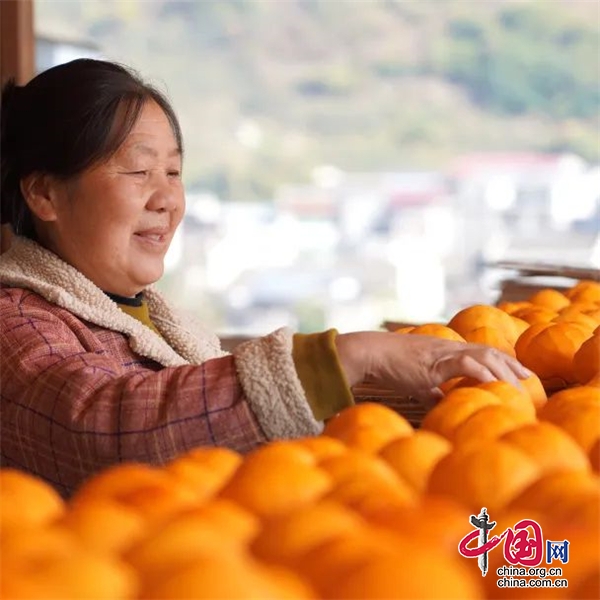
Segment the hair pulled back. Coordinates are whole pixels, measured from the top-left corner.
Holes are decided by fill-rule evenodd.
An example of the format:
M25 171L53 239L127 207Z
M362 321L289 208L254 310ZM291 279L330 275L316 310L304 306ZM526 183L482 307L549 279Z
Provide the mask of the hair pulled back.
M132 70L112 62L89 59L78 59L42 72L24 86L18 86L11 80L2 89L0 116L0 217L1 223L10 223L15 234L35 239L34 220L20 189L20 180L35 172L48 174L64 180L77 176L96 163L106 160L117 151L135 124L146 101L154 101L162 108L170 123L178 145L182 151L182 136L177 118L169 102L159 90L145 83Z

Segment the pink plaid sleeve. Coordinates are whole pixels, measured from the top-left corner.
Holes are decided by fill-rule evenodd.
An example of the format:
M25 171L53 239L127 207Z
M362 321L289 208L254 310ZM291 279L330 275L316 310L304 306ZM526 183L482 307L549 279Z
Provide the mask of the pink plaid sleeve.
M81 481L100 469L119 462L132 460L160 464L193 447L201 445L220 445L244 452L262 443L266 438L249 406L237 377L234 360L231 356L210 360L202 364L167 368L133 353L123 335L84 323L68 312L48 303L35 294L22 290L0 290L0 393L1 403L2 465L20 468L42 477L51 483L64 495L69 495Z

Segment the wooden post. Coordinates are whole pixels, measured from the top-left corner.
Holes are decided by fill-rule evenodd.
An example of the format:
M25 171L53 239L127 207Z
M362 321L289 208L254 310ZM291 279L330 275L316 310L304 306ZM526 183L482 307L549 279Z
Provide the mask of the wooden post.
M0 82L2 86L9 78L14 77L18 85L25 85L35 74L35 44L33 10L33 0L0 0ZM12 234L8 225L3 225L0 229L0 254L9 248Z
M33 15L33 0L0 0L0 74L2 84L10 77L15 77L18 85L25 85L35 74L35 45Z

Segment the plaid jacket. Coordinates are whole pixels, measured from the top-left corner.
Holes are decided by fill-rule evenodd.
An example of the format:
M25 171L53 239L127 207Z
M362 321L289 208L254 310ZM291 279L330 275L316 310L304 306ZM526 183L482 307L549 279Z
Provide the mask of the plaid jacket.
M285 328L237 347L232 355L222 352L217 336L181 319L155 289L147 289L145 296L159 335L123 311L87 278L47 250L29 240L17 239L11 249L0 257L0 389L1 465L20 468L46 479L66 497L93 472L118 462L133 460L160 464L197 445L222 445L244 452L269 439L317 434L323 426L313 418L292 360L292 332Z

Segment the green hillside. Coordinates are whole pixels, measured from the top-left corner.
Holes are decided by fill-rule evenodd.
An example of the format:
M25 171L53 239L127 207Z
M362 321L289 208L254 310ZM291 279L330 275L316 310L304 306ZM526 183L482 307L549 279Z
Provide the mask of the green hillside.
M508 150L574 151L593 163L600 160L600 4L595 0L542 0L531 2L504 0L210 0L198 1L88 0L81 2L36 0L36 24L38 31L81 36L98 44L106 57L128 63L167 89L181 117L186 140L186 180L189 185L211 189L226 198L245 199L270 198L279 183L307 181L314 166L327 163L349 170L377 170L415 168L442 168L458 154L474 151Z

